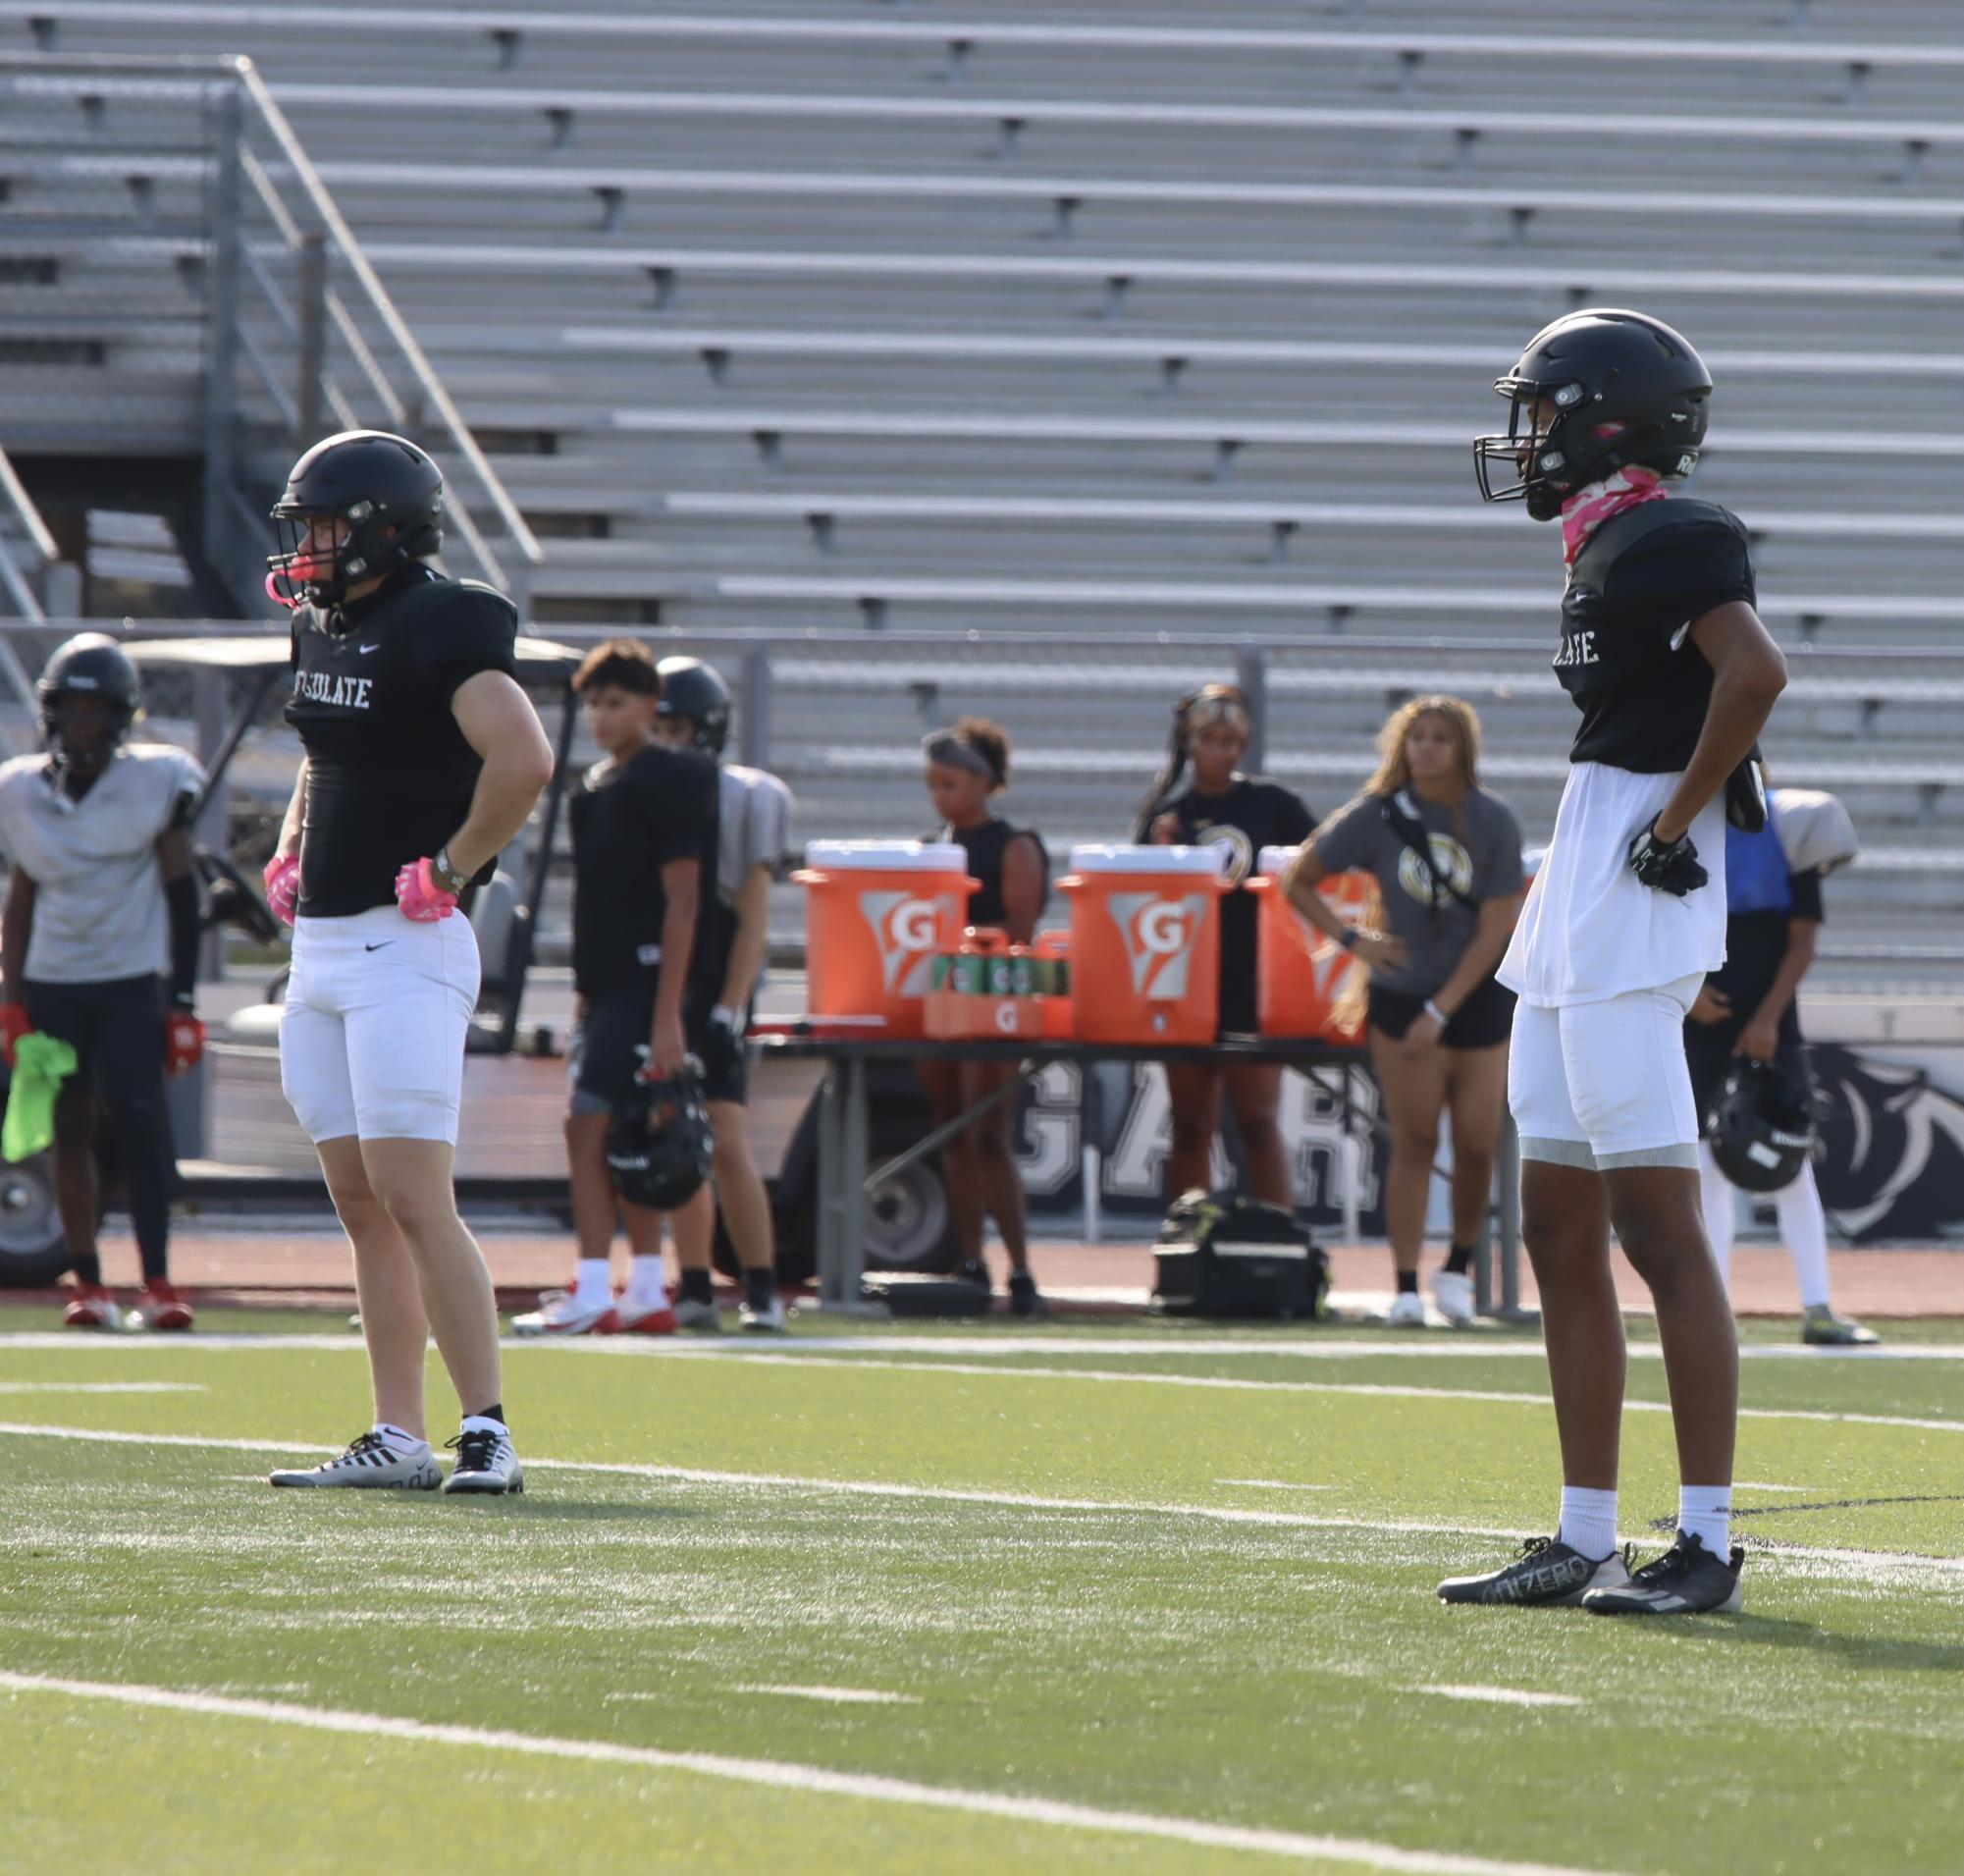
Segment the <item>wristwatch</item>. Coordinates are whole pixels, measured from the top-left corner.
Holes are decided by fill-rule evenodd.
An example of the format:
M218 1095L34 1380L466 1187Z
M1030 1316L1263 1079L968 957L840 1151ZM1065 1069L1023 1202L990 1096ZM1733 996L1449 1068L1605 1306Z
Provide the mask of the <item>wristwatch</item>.
M437 852L430 862L433 881L445 890L452 894L460 894L469 884L469 876L458 871L451 861L447 844Z
M1341 949L1348 953L1354 950L1361 936L1360 930L1351 926L1337 936L1335 941Z

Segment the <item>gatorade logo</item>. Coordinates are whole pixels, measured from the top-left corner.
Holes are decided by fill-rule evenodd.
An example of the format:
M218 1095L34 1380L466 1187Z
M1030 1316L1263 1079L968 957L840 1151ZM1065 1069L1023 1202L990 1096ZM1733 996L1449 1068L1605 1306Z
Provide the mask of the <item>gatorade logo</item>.
M1186 995L1194 938L1205 910L1205 899L1196 893L1173 900L1151 892L1111 893L1108 902L1123 938L1136 993L1150 1000L1173 1001Z
M903 892L868 890L861 893L861 908L880 954L883 987L888 993L908 997L924 996L930 987L931 966L940 921L940 901L914 897Z

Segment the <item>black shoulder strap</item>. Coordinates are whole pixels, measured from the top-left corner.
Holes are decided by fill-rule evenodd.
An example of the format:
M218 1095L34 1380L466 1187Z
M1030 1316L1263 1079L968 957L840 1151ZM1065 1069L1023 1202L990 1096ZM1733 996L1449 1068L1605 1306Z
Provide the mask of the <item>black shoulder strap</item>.
M1432 850L1428 833L1419 818L1407 810L1397 796L1380 796L1383 818L1406 846L1421 859L1432 881L1432 903L1436 908L1442 892L1464 906L1477 911L1480 902L1461 889L1440 869Z

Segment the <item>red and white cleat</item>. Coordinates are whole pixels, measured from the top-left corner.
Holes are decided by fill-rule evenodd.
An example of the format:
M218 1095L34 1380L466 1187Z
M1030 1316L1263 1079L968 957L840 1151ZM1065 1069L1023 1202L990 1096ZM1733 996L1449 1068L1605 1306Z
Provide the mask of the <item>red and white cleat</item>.
M633 1304L623 1304L620 1313L620 1333L635 1334L651 1336L671 1335L677 1331L677 1319L673 1308L665 1303L658 1309L641 1311Z
M521 1336L575 1335L609 1335L620 1332L621 1319L610 1299L598 1303L585 1302L575 1291L561 1291L543 1296L539 1310L514 1317L512 1331Z
M63 1323L65 1327L86 1329L116 1331L124 1327L123 1313L107 1289L102 1284L78 1284L77 1292L64 1311Z
M131 1326L157 1332L187 1332L193 1326L194 1314L191 1305L165 1279L157 1278L148 1281L131 1318Z

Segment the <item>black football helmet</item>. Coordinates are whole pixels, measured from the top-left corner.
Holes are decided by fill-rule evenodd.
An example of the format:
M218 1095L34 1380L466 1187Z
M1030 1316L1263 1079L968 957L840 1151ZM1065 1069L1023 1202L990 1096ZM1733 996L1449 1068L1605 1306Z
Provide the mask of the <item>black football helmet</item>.
M1766 1194L1782 1190L1797 1178L1811 1153L1819 1133L1809 1090L1796 1082L1777 1063L1742 1057L1735 1057L1705 1120L1705 1133L1716 1162L1727 1181L1744 1191Z
M444 482L435 460L407 439L381 431L350 431L331 436L313 446L293 464L285 491L271 512L284 551L268 559L267 595L282 605L296 606L304 600L324 609L339 604L349 587L439 552L443 536ZM309 521L323 515L339 516L346 525L346 533L330 563L319 562L308 549Z
M85 632L66 640L50 657L37 682L37 714L44 743L58 759L66 758L59 710L65 696L96 697L110 706L112 722L110 749L120 748L129 736L141 709L140 679L133 662L114 639L100 632Z
M682 1073L669 1080L650 1081L637 1077L624 1097L615 1102L607 1137L606 1159L617 1193L624 1202L652 1210L673 1211L693 1198L711 1172L715 1134L700 1086L701 1065L691 1056Z
M713 755L721 755L727 737L733 704L731 689L714 667L694 657L676 656L661 660L657 668L662 687L657 716L690 721L694 725L694 746Z
M1534 520L1554 520L1566 497L1627 465L1643 466L1671 480L1688 476L1697 464L1708 423L1713 377L1691 346L1673 329L1641 313L1608 307L1575 311L1544 328L1528 344L1511 372L1495 381L1495 392L1511 401L1507 433L1477 436L1473 444L1477 483L1484 502L1522 500ZM1537 427L1533 410L1542 399L1555 408L1545 430ZM1495 482L1496 464L1513 480Z

